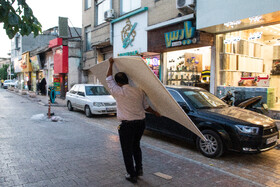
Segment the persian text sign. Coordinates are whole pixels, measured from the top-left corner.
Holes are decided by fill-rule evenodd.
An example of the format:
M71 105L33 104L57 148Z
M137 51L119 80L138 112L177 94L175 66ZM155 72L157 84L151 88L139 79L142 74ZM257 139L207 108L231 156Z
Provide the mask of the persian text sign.
M174 31L166 33L164 33L166 46L167 48L170 47L178 46L183 45L188 45L192 43L195 43L196 41L197 40L193 41L192 42L192 38L194 38L195 32L195 27L192 27L192 23L191 21L188 21L184 22L184 29Z

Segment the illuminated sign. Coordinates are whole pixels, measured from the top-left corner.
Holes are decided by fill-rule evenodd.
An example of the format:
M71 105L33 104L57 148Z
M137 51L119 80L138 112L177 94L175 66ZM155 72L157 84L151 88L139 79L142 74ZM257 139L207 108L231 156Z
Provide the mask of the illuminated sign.
M235 43L241 40L241 37L239 36L234 36L234 37L232 36L231 38L227 38L224 40L224 44L228 44ZM248 39L249 40L253 40L262 38L261 37L263 32L253 32L255 33L250 33Z
M253 16L255 17L250 17L249 19L251 24L252 23L256 23L261 21L262 17L263 16Z
M168 49L168 47L172 47L184 45L188 45L192 43L196 43L197 42L196 38L193 38L195 34L195 27L192 27L192 23L191 21L188 21L184 22L184 29L174 31L166 33L164 33L166 46Z
M263 32L254 32L256 33L251 33L249 34L249 38L247 39L251 40L260 39L262 35Z
M144 59L148 65L159 66L159 62L158 58L154 57L155 58L150 59L152 58L148 58Z
M129 45L133 46L132 43L133 42L136 35L135 27L137 26L137 23L134 23L134 25L132 25L129 19L126 21L126 25L121 32L121 35L123 44L123 48L127 48Z
M234 37L228 38L224 40L224 44L228 44L235 43L241 40L241 37L239 36Z
M223 24L227 27L231 27L232 28L237 25L241 24L241 22L239 19L238 21L228 22Z

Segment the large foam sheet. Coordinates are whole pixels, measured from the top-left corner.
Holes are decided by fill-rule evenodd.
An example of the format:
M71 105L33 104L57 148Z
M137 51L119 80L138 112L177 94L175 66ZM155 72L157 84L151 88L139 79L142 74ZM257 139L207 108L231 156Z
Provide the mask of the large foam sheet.
M114 75L118 72L124 72L128 75L130 85L140 87L145 92L148 97L148 100L154 109L158 111L161 115L169 118L179 123L187 128L200 137L204 140L206 139L180 106L169 93L164 86L160 81L154 74L147 64L139 57L121 57L117 58L114 58L113 73ZM90 70L109 91L106 81L106 77L109 64L109 60L107 60L94 66Z

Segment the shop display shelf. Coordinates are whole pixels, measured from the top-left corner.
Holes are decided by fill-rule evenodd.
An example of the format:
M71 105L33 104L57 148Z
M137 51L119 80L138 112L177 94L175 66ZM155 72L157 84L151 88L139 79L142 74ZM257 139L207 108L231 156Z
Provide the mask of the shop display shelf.
M253 71L249 71L245 70L247 71L243 70L220 70L220 72L243 72L256 73L265 73L263 72Z
M198 72L189 70L168 70L168 72L176 73L185 72L189 72L193 73L193 72L197 73L201 73L202 72Z
M220 55L228 54L231 55L239 55L244 57L256 59L263 60L263 58L250 56L248 55L241 54L235 53L221 52L220 51Z

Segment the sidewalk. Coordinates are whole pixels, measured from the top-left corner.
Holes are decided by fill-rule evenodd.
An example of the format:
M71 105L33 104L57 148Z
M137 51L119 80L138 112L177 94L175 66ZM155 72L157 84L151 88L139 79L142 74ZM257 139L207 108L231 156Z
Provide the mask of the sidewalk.
M67 117L67 121L60 123L56 123L48 121L35 121L30 118L30 115L44 112L45 108L37 105L37 103L29 102L22 104L20 97L4 97L9 95L2 92L3 97L0 97L1 105L0 106L1 114L0 135L1 139L0 150L0 186L25 187L39 187L43 186L56 187L62 186L73 187L121 187L125 186L162 187L180 186L197 187L219 186L223 187L236 186L265 186L260 183L253 180L244 178L210 165L211 162L204 164L146 142L142 141L144 175L138 179L138 183L134 185L125 179L124 174L126 173L123 160L117 130L117 128L111 129L104 128L102 124L97 122L102 120L105 123L111 123L102 119L94 119L90 120L82 115L75 115L65 112L62 116ZM45 97L30 98L35 101L42 100L42 102L46 101ZM18 118L14 118L15 114L16 109ZM10 95L16 92L9 92ZM29 96L23 95L29 99Z
M16 97L2 97L2 109L8 104L12 106L7 110L2 110L3 114L1 126L0 137L8 137L1 139L0 151L1 149L0 158L3 164L0 164L0 186L14 186L29 187L52 186L50 187L65 186L89 187L96 186L115 186L119 187L126 186L161 187L182 186L197 187L220 186L224 187L237 186L244 186L248 187L253 186L275 186L280 182L276 177L271 177L267 173L272 173L273 168L266 166L262 167L258 165L256 166L260 171L252 169L252 163L271 162L273 160L269 155L265 158L254 158L255 162L251 161L252 157L246 157L251 160L243 163L244 171L239 161L239 156L232 162L226 159L220 163L227 166L221 167L211 159L205 158L205 163L188 157L188 155L181 154L151 143L146 141L141 142L143 154L144 175L140 177L137 184L132 184L124 179L125 170L116 128L112 129L105 128L103 123L114 123L113 121L97 118L89 120L81 115L76 115L66 112L61 115L68 120L62 123L56 123L45 121L33 121L27 117L31 114L40 113L46 108L38 106L35 102L41 102L46 105L47 97L39 95L34 98L10 91L9 93L17 94L26 98L34 102L34 104L30 102L23 104L20 103L20 98ZM56 106L63 106L66 100L58 99ZM9 112L17 109L17 119L13 119L14 113ZM231 168L226 170L225 167ZM267 168L267 170L261 168Z
M20 90L18 91L20 92L15 92L17 91L7 89L7 91L9 91L10 92L26 98L29 100L36 102L37 102L42 105L44 106L48 106L49 104L49 97L45 95L46 96L42 95L38 95L33 92L27 92L26 94L22 94ZM67 100L57 97L56 96L54 104L53 102L52 104L51 102L51 106L56 107L65 107L67 106L66 101Z

